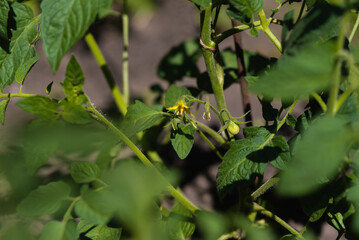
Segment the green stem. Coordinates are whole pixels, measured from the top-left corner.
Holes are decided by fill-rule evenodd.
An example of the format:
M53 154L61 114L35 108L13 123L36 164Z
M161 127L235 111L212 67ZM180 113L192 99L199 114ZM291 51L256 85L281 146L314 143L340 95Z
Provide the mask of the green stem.
M258 15L259 15L261 24L261 29L268 37L274 44L281 53L282 51L282 47L281 43L277 38L272 32L269 27L268 22L269 22L266 17L264 11L265 10L261 10Z
M116 104L120 110L123 115L125 115L127 111L127 105L120 91L118 86L116 84L113 76L110 70L109 69L105 59L99 47L92 34L88 33L85 37L85 40L96 60L101 69L104 76L109 86Z
M268 190L279 182L280 178L278 177L273 177L263 184L255 191L251 194L251 198L252 196L253 200L255 200L262 195Z
M222 161L223 159L223 157L216 147L211 143L209 139L205 136L203 132L198 129L198 131L200 135L203 139L210 147L217 155Z
M302 235L297 231L293 228L287 223L279 217L264 208L256 203L253 203L253 209L256 211L258 211L264 215L274 220L286 229L291 233L300 239L303 239Z
M140 161L155 172L160 178L166 182L167 186L168 189L172 196L178 200L180 202L192 212L199 210L199 208L192 203L189 199L180 192L173 187L158 170L151 162L141 151L122 131L115 126L98 111L93 105L89 99L88 100L88 101L90 105L90 109L95 116L99 120L109 128L116 134L120 137L120 138L135 154L140 160Z
M71 213L76 203L81 200L81 199L80 195L79 197L74 198L71 204L65 213L63 219L64 222L66 222L72 218Z
M14 93L9 93L11 94L7 93L9 94L0 94L0 98L5 98L20 97L25 97L23 98L37 96L36 94L28 94L18 93L20 94Z
M311 94L313 97L318 103L321 107L324 113L325 112L327 111L327 106L320 96L315 92L314 92Z
M358 12L357 17L355 23L348 39L349 43L351 43L357 30L359 26L359 14Z
M328 101L328 114L334 117L336 108L339 88L341 77L341 69L343 61L342 57L337 57L336 61L333 74L333 78L330 89ZM336 50L337 56L339 56L341 52L344 45L345 40L345 36L349 14L347 12L343 17L340 30L338 37L336 46Z
M123 43L122 64L122 71L123 91L123 96L124 102L128 105L130 100L129 79L129 56L128 52L129 42L129 20L128 11L127 0L124 0L123 3L122 24Z
M208 134L216 140L220 145L224 145L226 142L226 140L219 134L211 128L204 124L200 122L196 122L196 123L198 127L199 128Z
M218 44L227 38L237 33L247 30L251 28L249 25L241 24L243 25L236 26L221 33L215 36L216 37L212 40L217 44ZM260 26L260 21L256 21L252 24L256 27Z
M222 68L217 64L215 57L215 53L209 49L204 47L203 50L203 54L206 66L210 79L215 98L219 112L226 110L226 104L224 95L223 90L223 82L220 80L224 78L220 75L223 71L218 68ZM216 44L212 40L211 33L212 35L211 20L211 6L202 8L201 13L201 38L204 45L212 48L216 48ZM228 119L221 118L222 124ZM218 54L218 49L216 51Z

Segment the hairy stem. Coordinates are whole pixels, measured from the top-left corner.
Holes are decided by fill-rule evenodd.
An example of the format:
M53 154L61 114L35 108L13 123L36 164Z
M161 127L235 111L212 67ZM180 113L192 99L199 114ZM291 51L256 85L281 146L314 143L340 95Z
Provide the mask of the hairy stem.
M81 200L81 197L79 196L73 199L71 204L65 213L63 219L64 222L66 222L72 218L71 213L76 203Z
M89 99L88 100L88 101L90 105L90 109L97 119L107 126L110 129L131 149L144 165L151 169L167 184L167 188L171 195L175 198L192 212L199 210L199 208L195 205L185 196L179 191L174 188L151 162L141 151L122 131L115 126L96 109L93 105Z
M252 196L253 200L255 200L262 195L268 190L279 182L280 178L278 177L273 177L263 184L255 191L251 194L251 198Z
M226 142L226 140L219 134L211 128L204 124L200 122L196 122L196 123L198 127L199 128L208 134L216 140L220 145L224 145Z
M113 76L110 70L109 69L105 59L99 47L92 34L88 33L85 37L85 40L96 60L101 69L104 76L109 86L116 104L123 115L125 115L127 111L127 105L120 91L118 86L116 84Z
M129 20L128 11L127 0L124 0L123 3L122 24L122 31L123 37L122 35L123 43L122 64L122 71L123 91L123 97L124 101L128 106L130 98L129 79L129 56L128 52L129 42Z
M20 97L24 97L22 98L37 96L36 94L32 94L16 93L9 93L7 94L0 94L0 98L5 98Z
M253 208L254 210L259 212L264 215L274 220L286 229L291 233L300 239L304 239L303 238L300 233L293 228L287 223L279 217L264 208L256 203L253 203Z
M198 131L203 140L205 141L216 154L222 161L223 159L223 157L216 147L211 143L209 139L205 136L203 132L198 129Z

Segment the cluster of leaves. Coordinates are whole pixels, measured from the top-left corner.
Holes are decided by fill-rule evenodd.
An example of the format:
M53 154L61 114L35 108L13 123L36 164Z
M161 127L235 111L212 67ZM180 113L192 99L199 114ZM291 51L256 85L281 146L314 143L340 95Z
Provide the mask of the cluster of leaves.
M237 139L229 127L242 123L225 109L218 109L201 98L206 94L218 94L211 72L223 73L223 83L219 84L222 90L240 82L236 53L229 48L219 52L218 48L211 49L198 39L190 39L171 49L159 63L157 73L169 86L166 91L157 85L152 88L161 94L153 106L148 106L139 100L128 106L126 115L114 125L97 111L83 90L85 79L82 69L74 56L68 62L62 86L65 98L58 100L50 97L52 82L47 87L47 96L18 93L1 94L0 121L4 125L6 108L13 97L24 97L15 104L36 117L26 128L18 146L7 146L0 156L1 208L0 239L114 239L185 239L194 236L204 239L278 239L278 234L284 239L317 239L310 233L311 223L327 221L342 235L352 239L358 238L359 219L358 150L358 101L359 51L344 34L351 12L358 9L359 1L277 0L279 7L273 11L269 20L264 19L263 0L191 0L200 10L204 22L206 9L216 8L219 15L221 6L225 6L227 16L238 22L254 36L262 29L277 44L268 27L281 5L302 2L309 12L295 22L293 11L286 13L282 22L282 56L278 59L270 59L255 53L245 52L243 56L249 90L258 94L265 122L264 126L244 126L242 139ZM112 0L42 0L40 14L34 17L30 7L21 1L0 0L0 89L16 83L23 85L27 74L40 58L35 49L36 42L41 38L44 51L54 73L58 70L62 59L78 40L84 36L93 22L111 12ZM157 155L149 160L135 145L140 145L145 153L150 156L168 142L180 159L190 160L196 134L202 137L221 159L216 178L216 187L222 202L221 211L203 211L191 204L181 192L170 184L176 181L176 175L168 171ZM306 217L303 223L309 230L297 231L273 214L284 211L285 206L276 203L277 199L290 201L289 197L296 198ZM204 119L211 120L210 113L217 115L222 125L223 135L204 125L190 111L191 106L205 105ZM294 117L291 112L299 100L308 102L305 111ZM264 173L270 164L279 175L262 184ZM138 157L120 158L119 153L127 144ZM174 85L185 78L194 78L196 87L179 87ZM207 71L201 72L198 63L204 51ZM278 131L285 126L293 132L289 140ZM176 198L169 209L162 203L171 198L168 193ZM275 195L265 193L279 181ZM271 105L273 98L282 102L278 110ZM213 42L221 38L213 32ZM215 21L207 25L215 29ZM207 64L208 56L215 64ZM263 215L272 218L264 221ZM268 205L272 212L262 207ZM259 14L260 21L254 21Z

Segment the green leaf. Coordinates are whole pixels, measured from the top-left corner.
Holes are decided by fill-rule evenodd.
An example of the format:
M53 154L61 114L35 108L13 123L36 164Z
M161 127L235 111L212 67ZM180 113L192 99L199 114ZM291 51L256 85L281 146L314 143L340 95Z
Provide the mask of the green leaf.
M163 112L153 107L150 107L141 102L137 100L134 102L136 103L129 106L125 117L123 121L120 126L121 130L129 137L131 137L135 134L139 132L143 131L153 126L162 120L165 116Z
M32 217L42 216L47 214L51 214L55 212L61 207L62 201L69 197L70 193L70 187L65 183L61 181L56 182L52 182L46 185L40 186L29 194L25 199L23 199L17 207L17 212L23 216Z
M191 237L195 230L195 225L193 222L189 222L193 219L193 217L190 211L180 203L177 200L172 207L167 223L166 228L170 240L185 239L187 239Z
M66 101L61 101L60 105L63 110L61 113L61 115L65 121L75 124L84 124L91 123L93 119L83 106L75 104L76 103L69 102L65 100Z
M288 101L296 97L304 96L316 91L322 91L328 88L331 82L332 71L334 59L334 49L331 44L326 44L324 45L307 47L298 52L293 56L287 55L281 57L274 67L269 70L264 74L254 83L250 85L250 89L258 93L262 93L266 98L281 98Z
M40 15L34 18L31 8L24 4L18 3L12 4L12 8L14 12L14 19L16 23L16 30L12 30L12 36L10 42L9 48L7 49L0 48L0 89L3 89L4 87L13 83L15 79L15 73L19 67L32 58L35 57L35 49L33 43L36 39L38 35L37 28L40 19Z
M41 3L42 14L41 21L41 34L43 41L44 50L53 72L56 72L63 57L72 47L86 32L93 21L94 21L99 10L99 0L59 0L55 1L51 0L43 0Z
M319 6L313 9L295 25L292 31L288 40L285 45L285 51L291 51L296 50L303 47L317 44L321 44L338 35L340 26L340 21L343 14L343 9L332 6L326 3L324 3Z
M286 195L297 196L306 194L318 188L323 180L333 177L337 171L342 159L344 156L351 139L351 134L345 127L345 120L338 118L331 118L319 118L307 129L300 142L296 143L294 150L294 156L288 165L288 169L284 171L279 184L278 190L281 194Z
M241 23L251 23L253 19L254 14L256 14L260 12L263 8L264 2L263 0L229 0L230 6L230 7L227 11L227 15L234 20L235 20Z
M3 39L5 40L8 39L7 25L8 21L8 16L10 9L10 7L7 1L0 1L0 40Z
M83 91L83 86L85 78L82 70L81 67L76 59L74 55L72 55L70 60L68 63L65 74L65 80L61 84L64 89L66 97L69 102L81 105L87 102L87 99Z
M93 240L119 240L121 236L122 230L121 228L111 228L103 225L99 225L89 231L85 236Z
M249 180L257 174L263 174L265 168L267 164L267 159L261 159L258 162L258 156L253 155L249 158L250 154L256 154L256 150L257 151L263 149L268 142L271 136L270 132L264 128L260 127L248 127L244 129L244 133L246 138L242 140L238 140L230 143L230 148L224 156L223 162L221 164L218 169L217 178L217 187L220 191L227 186L235 182L245 180ZM266 155L265 151L263 152L257 152L262 157Z
M80 201L76 203L75 208L75 213L80 217L90 223L97 224L106 224L110 219L114 213L115 209L114 201L113 196L110 192L106 191L97 192L92 190L90 190L82 194Z
M191 39L184 42L179 45L172 48L161 60L158 67L157 72L158 76L172 83L178 80L181 80L185 77L197 77L199 74L199 70L196 64L201 55L201 47L198 39Z
M25 62L16 70L15 75L15 82L16 80L19 84L23 85L25 78L26 77L28 73L34 65L39 60L40 56L41 55L36 55L36 56L29 59Z
M89 183L95 180L99 177L100 171L99 167L95 164L88 162L72 162L70 166L70 170L72 178L73 178L76 183Z
M31 122L28 126L26 132L25 144L24 148L26 165L30 173L35 173L37 169L47 162L49 157L51 157L57 149L59 145L58 139L51 136L59 136L57 131L61 131L61 127L58 122L51 122L40 119Z
M8 100L4 100L0 101L0 122L3 126L5 122L5 114L7 106L10 101L10 99L6 99Z
M317 2L321 2L321 0L305 0L305 4L306 4L308 10L310 10Z
M174 85L171 85L168 90L165 96L165 106L167 107L171 107L176 105L178 101L182 99L183 96L190 95L191 97L191 94L189 90L183 87L178 87Z
M46 96L42 96L38 95L40 96L33 96L22 99L17 102L16 105L23 109L23 110L39 117L40 118L49 119L53 119L57 117L58 107L58 102L55 100Z
M277 157L272 161L270 162L272 166L273 166L280 170L283 170L287 168L287 164L290 160L290 150L286 140L283 136L278 135L272 139L270 146L274 147L275 148L279 148L279 153Z
M77 225L77 228L76 229L78 234L81 235L79 234L84 233L91 229L93 226L94 228L94 224L89 222L85 220L81 220Z
M73 221L62 222L54 221L49 221L44 227L40 235L39 240L50 240L48 239L55 240L73 240L78 239L79 235L77 234L76 227L76 223Z
M98 16L100 19L105 17L113 12L112 8L113 0L101 0L100 2L99 13L98 11Z
M193 3L198 5L202 7L206 7L210 6L211 2L211 0L188 0L192 2L193 2Z
M172 130L171 133L171 141L172 145L180 159L184 159L187 157L191 150L194 143L194 135L196 131L196 130L191 124L187 125L186 126L179 123L177 126L177 130Z

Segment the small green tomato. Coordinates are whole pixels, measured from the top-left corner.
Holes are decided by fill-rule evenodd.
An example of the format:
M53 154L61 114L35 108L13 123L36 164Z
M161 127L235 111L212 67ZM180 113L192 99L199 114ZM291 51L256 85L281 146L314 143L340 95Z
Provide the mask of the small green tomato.
M232 133L230 134L235 135L239 133L240 128L237 124L232 121L230 121L228 128L229 133Z

